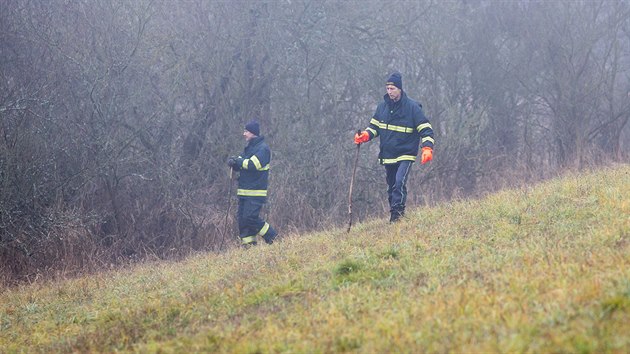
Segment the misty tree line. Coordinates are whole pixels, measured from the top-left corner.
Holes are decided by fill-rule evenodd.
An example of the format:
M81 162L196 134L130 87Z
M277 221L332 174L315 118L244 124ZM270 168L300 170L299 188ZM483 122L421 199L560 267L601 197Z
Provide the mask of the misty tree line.
M232 203L226 157L240 153L245 144L242 134L244 123L257 117L273 155L267 218L282 234L337 227L347 221L347 198L355 147L351 140L356 130L365 128L383 94L386 77L394 70L402 72L404 90L423 105L436 133L435 159L428 165L415 164L410 180L408 206L413 208L539 180L563 171L628 160L630 105L630 4L626 1L593 0L585 1L362 1L254 0L247 1L171 0L2 0L0 12L0 279L24 279L45 271L66 272L92 270L137 259L178 257L194 251L217 251L236 242L233 215L228 215L228 234L224 234L227 204ZM383 167L377 164L378 140L362 146L354 192L355 221L385 216L387 208Z

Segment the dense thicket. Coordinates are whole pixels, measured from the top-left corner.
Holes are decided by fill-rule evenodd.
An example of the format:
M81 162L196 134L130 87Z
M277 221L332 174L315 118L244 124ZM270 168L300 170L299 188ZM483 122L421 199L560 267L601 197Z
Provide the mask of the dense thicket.
M352 132L365 127L384 92L384 81L392 70L402 71L404 88L410 96L422 102L436 132L435 160L427 166L417 165L409 183L409 207L481 193L550 176L568 168L581 168L609 161L628 162L630 135L630 5L624 1L345 1L271 0L266 1L74 0L27 1L2 0L0 8L0 279L26 279L46 271L90 270L145 257L177 257L199 249L216 251L235 242L231 215L227 234L223 233L230 186L226 158L243 150L242 125L256 116L262 123L262 132L274 152L267 218L283 233L329 227L346 222L347 194L355 149ZM361 219L385 214L384 170L376 162L378 143L363 146L355 186L354 213Z

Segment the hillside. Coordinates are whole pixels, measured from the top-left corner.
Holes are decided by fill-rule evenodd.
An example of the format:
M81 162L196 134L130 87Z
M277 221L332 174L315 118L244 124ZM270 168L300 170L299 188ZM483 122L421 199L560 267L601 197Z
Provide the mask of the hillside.
M630 165L624 165L596 172L572 175L530 187L493 194L480 200L466 200L429 208L411 210L405 221L391 225L382 219L355 225L348 235L344 227L316 234L290 235L272 245L247 250L237 249L220 255L202 254L177 263L150 263L126 270L48 284L40 284L4 290L0 297L0 347L2 352L235 352L240 353L299 352L350 352L373 353L398 352L630 352Z

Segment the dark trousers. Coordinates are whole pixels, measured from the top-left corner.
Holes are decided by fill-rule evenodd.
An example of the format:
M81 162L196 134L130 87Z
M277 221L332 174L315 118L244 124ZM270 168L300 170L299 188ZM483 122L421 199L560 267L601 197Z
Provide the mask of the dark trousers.
M239 234L243 244L252 243L256 241L256 236L259 235L263 237L268 244L274 239L277 233L270 225L260 218L259 214L266 200L266 197L239 197L239 200L237 216L239 229Z
M388 187L388 199L390 207L390 211L392 214L396 213L399 215L403 215L405 210L405 206L407 194L406 184L408 179L409 172L411 171L412 161L401 161L394 164L388 164L384 165L386 170L386 179Z

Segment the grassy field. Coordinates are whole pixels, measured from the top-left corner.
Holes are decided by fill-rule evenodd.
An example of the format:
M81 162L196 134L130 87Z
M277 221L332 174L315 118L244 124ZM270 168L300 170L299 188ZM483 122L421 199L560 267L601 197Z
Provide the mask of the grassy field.
M176 263L151 263L124 270L81 278L4 290L0 296L0 352L122 352L165 353L215 352L238 353L318 353L341 352L377 353L472 352L495 353L515 352L630 353L630 165L624 165L597 172L571 175L531 187L494 194L480 200L468 200L410 211L405 221L391 225L382 219L356 225L348 235L344 227L320 233L288 236L273 245L246 250L236 249L220 255L204 254Z

